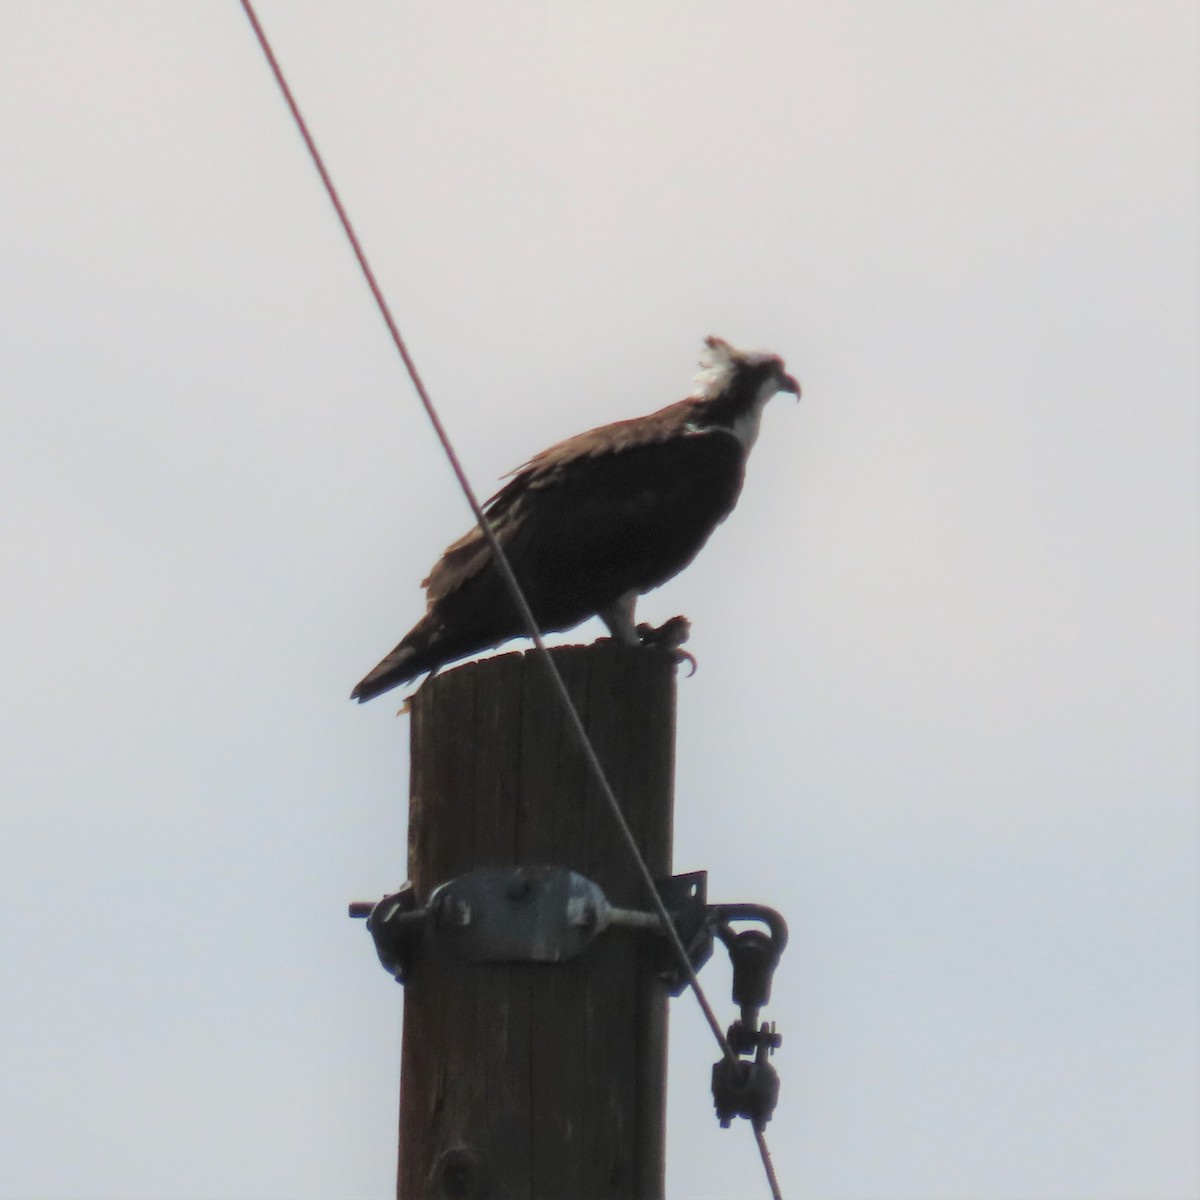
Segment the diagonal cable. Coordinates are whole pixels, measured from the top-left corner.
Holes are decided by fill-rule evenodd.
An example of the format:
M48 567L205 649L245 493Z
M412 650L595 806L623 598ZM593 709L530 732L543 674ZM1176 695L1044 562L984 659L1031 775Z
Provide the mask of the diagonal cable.
M239 0L315 166L422 405L479 526L548 676L591 772L626 843L651 904L687 978L690 987L725 1058L736 1067L740 1062L713 1010L618 801L542 635L526 597L467 476L403 338L338 193L250 0ZM773 1199L782 1200L763 1131L755 1128L755 1136Z

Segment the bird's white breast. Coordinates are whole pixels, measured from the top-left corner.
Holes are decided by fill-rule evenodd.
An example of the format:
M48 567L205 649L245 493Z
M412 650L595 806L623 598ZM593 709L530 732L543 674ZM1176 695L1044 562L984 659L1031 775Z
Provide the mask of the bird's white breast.
M719 430L730 433L739 441L745 453L748 453L757 440L761 425L762 411L766 404L779 390L778 381L772 378L762 384L751 406L744 412L735 418L730 426L719 425L715 426L696 420L689 421L685 427L686 435L708 434Z
M760 431L763 403L757 403L746 412L735 418L732 427L732 431L742 445L744 450L747 454L757 440Z
M770 378L761 384L753 403L749 409L734 420L732 428L734 434L742 445L747 454L755 443L759 434L763 409L768 401L779 391L778 379Z

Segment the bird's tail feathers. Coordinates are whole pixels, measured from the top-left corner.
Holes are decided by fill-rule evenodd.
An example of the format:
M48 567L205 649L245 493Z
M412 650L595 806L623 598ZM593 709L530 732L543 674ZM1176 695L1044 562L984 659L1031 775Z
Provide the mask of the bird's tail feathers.
M351 699L363 703L440 665L444 660L436 645L442 630L427 616L406 636L404 640L357 684L351 694Z

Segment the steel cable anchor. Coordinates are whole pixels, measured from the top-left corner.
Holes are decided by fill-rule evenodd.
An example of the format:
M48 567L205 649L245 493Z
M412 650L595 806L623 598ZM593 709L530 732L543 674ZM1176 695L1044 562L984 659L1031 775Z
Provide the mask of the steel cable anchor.
M759 1022L760 1009L769 1001L773 971L787 942L787 924L776 910L757 904L710 905L709 914L714 931L728 950L733 968L732 999L739 1005L740 1015L727 1030L728 1043L738 1057L735 1063L724 1057L713 1065L711 1086L717 1117L722 1128L728 1128L736 1116L748 1118L757 1132L762 1131L774 1112L779 1094L779 1076L768 1059L783 1042L773 1022ZM757 921L767 927L734 931L733 921Z

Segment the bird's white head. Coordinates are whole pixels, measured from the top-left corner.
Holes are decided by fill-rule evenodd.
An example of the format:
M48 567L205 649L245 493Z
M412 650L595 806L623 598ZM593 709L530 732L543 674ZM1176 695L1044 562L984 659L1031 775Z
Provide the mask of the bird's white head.
M705 347L700 359L701 370L696 377L695 397L707 400L716 399L744 381L753 387L757 409L778 392L790 392L799 398L801 390L797 380L787 372L782 358L772 352L739 350L721 338L711 335L705 338Z
M767 402L779 392L784 391L800 396L799 384L786 370L782 359L777 355L764 351L741 351L716 336L708 336L693 398L705 402L708 419L729 429L738 439L747 453L752 448L759 434L762 412Z

